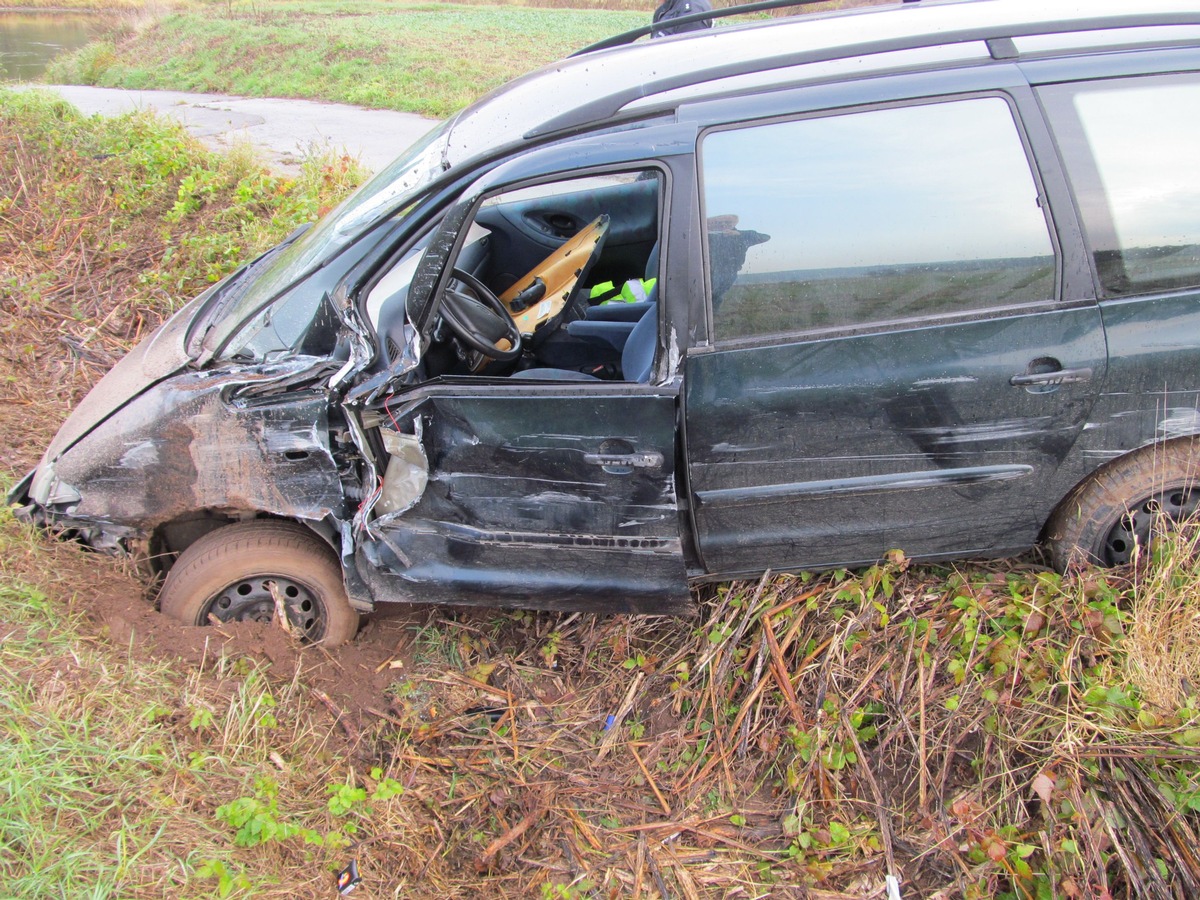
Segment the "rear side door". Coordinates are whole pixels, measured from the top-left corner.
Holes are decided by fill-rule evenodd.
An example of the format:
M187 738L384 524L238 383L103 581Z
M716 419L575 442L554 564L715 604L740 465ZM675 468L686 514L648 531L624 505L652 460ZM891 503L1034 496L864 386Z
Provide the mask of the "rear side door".
M1200 155L1200 119L1193 112L1200 107L1200 72L1180 70L1200 64L1196 51L1145 54L1140 61L1147 71L1130 71L1129 58L1092 58L1070 66L1051 62L1027 67L1034 79L1050 81L1038 89L1077 199L1085 235L1099 286L1110 356L1107 382L1081 443L1096 464L1147 444L1200 433ZM1126 77L1111 77L1119 61Z
M1055 503L1075 481L1072 452L1106 368L1105 338L1089 281L1077 273L1077 228L1064 201L1065 228L1053 228L1050 197L1063 192L1060 175L1033 167L1030 141L1045 139L1036 121L1032 137L1016 112L1028 88L856 108L711 130L700 137L700 167L707 240L712 341L689 355L685 379L688 469L699 553L708 572L728 574L772 568L821 567L874 561L893 548L921 557L1000 553L1031 545Z

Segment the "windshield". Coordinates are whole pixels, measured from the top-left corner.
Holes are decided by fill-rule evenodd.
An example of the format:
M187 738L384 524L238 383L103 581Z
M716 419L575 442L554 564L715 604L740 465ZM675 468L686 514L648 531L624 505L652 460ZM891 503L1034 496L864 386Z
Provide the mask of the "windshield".
M449 120L433 130L351 195L307 232L273 256L224 315L224 321L216 327L206 343L210 346L221 344L232 328L276 295L314 269L326 262L374 223L412 198L443 171L443 157L447 133L453 120ZM321 297L312 299L314 308L319 304Z

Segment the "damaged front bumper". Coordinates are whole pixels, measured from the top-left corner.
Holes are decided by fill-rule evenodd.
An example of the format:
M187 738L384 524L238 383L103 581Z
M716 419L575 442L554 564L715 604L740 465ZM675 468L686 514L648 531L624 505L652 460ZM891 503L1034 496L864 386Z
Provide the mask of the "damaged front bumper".
M128 541L144 536L138 529L113 524L74 518L71 512L82 497L77 490L57 477L52 463L46 461L31 471L7 493L5 502L19 521L68 536L97 551L115 553L126 549Z

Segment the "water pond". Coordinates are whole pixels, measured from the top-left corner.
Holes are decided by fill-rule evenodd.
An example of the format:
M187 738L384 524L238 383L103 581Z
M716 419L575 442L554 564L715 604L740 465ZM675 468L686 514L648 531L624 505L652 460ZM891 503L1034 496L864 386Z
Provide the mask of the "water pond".
M78 48L86 43L102 29L99 17L86 14L67 12L0 12L0 81L28 81L40 78L50 60L61 52Z

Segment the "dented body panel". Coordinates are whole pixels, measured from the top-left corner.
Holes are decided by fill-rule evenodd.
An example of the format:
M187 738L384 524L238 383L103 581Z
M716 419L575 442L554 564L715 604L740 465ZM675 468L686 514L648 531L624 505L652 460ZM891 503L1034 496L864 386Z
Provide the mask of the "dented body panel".
M365 557L388 578L396 578L412 595L439 602L509 603L540 608L640 612L680 612L688 607L675 474L676 401L673 391L586 388L545 388L533 396L513 396L511 385L434 385L402 398L407 413L421 418L430 479L420 501L410 510L377 518L371 530L379 536L363 543Z
M738 26L582 56L514 82L443 124L337 210L197 298L121 361L73 412L35 470L9 495L26 517L109 551L146 537L164 567L208 530L251 518L299 521L320 535L340 561L350 603L427 602L640 613L685 613L697 580L873 562L894 548L921 559L1006 554L1028 548L1104 464L1200 433L1200 185L1194 174L1200 99L1200 14L1183 0L1153 0L1135 12L1117 0L1052 9L1034 0L979 0ZM543 263L570 256L567 279L539 279ZM585 249L570 241L596 220L608 225ZM1155 132L1152 154L1125 118ZM932 150L912 151L936 127Z
M782 565L866 563L896 547L921 558L1010 552L1032 545L1055 504L1079 479L1076 471L1061 472L1089 415L1106 367L1104 332L1095 306L849 337L723 351L690 357L687 370L690 480L701 552L707 569L732 573ZM1038 390L1011 384L1033 361L1053 357L1066 367L1090 371L1088 379Z
M1196 345L1200 329L1200 293L1186 292L1171 295L1108 301L1101 304L1110 357L1110 374L1084 429L1080 442L1080 455L1093 464L1105 462L1133 449L1167 440L1200 435L1200 346Z
M341 511L343 500L329 445L328 396L313 382L326 367L325 359L297 358L276 365L211 372L191 372L160 382L146 390L83 437L54 464L59 481L80 491L80 499L53 516L58 525L111 524L132 528L145 537L159 525L203 511L263 513L302 520L319 520ZM290 389L258 397L254 393L288 382Z

